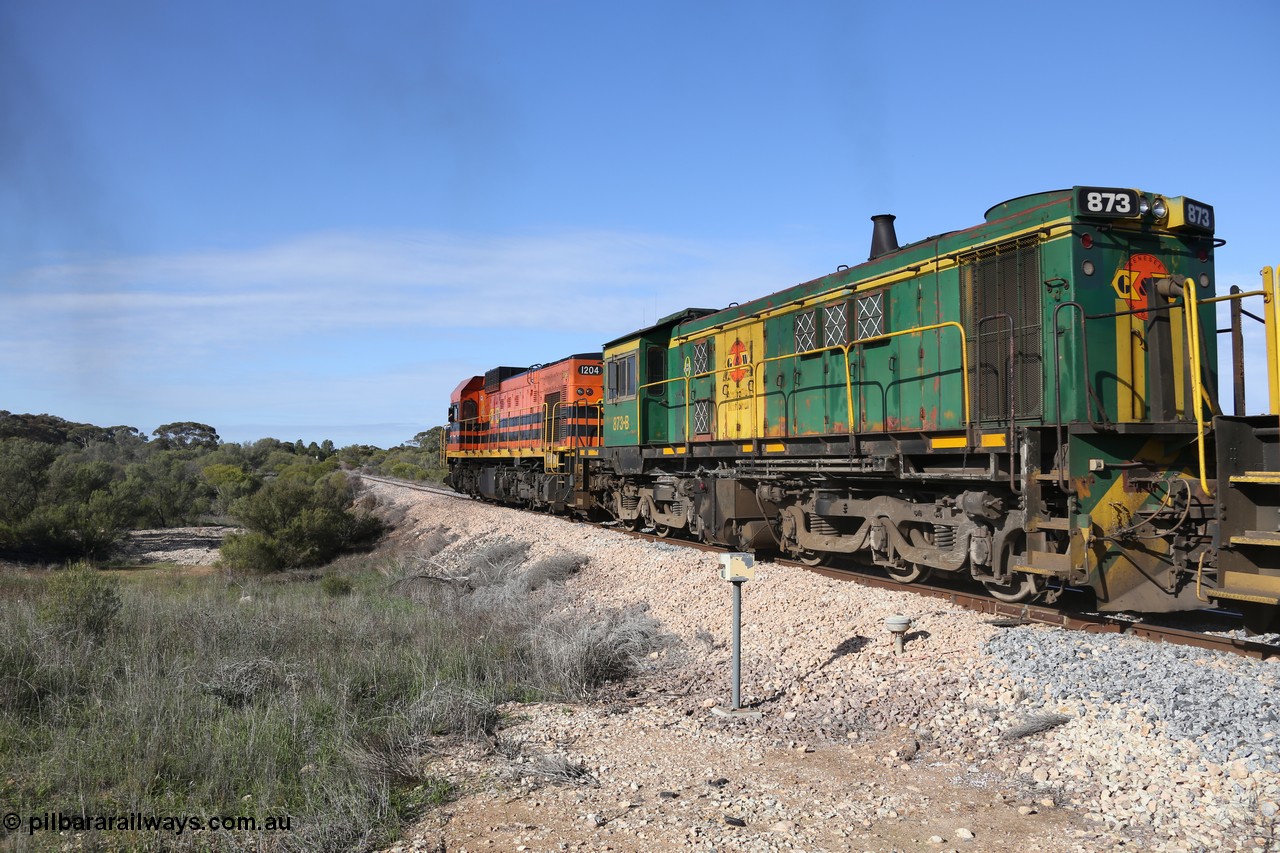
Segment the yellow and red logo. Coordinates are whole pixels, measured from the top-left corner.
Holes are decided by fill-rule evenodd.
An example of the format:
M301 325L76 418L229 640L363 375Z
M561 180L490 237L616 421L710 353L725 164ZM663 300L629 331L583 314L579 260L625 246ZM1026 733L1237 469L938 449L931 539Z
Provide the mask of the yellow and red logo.
M740 339L736 339L729 349L728 360L728 376L734 383L740 383L746 375L747 371L745 365L749 363L748 348Z
M1125 301L1140 319L1147 320L1148 291L1155 281L1168 276L1167 268L1161 260L1153 255L1141 253L1132 255L1127 262L1117 269L1112 281L1113 288L1121 299Z

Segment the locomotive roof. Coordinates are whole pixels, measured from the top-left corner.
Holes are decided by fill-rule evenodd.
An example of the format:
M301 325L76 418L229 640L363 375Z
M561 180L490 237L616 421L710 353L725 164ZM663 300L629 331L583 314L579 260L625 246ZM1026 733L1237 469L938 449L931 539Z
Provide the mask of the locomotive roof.
M511 378L523 375L532 371L542 370L575 359L595 361L601 361L601 354L597 352L590 353L580 353L566 356L552 362L536 364L523 368L497 368L500 369L508 369L515 372L503 375L503 379Z
M698 314L683 321L679 330L673 331L673 337L689 335L789 303L798 299L883 276L908 266L966 250L977 244L1000 238L1004 234L1063 217L1069 213L1072 190L1055 190L1017 197L998 204L986 211L983 222L968 228L948 232L911 243L867 261L716 312ZM618 338L618 342L637 337L642 331Z
M607 349L616 344L646 335L651 332L681 323L717 313L721 309L694 308L690 307L678 311L660 319L653 325L621 336L605 343L602 348Z

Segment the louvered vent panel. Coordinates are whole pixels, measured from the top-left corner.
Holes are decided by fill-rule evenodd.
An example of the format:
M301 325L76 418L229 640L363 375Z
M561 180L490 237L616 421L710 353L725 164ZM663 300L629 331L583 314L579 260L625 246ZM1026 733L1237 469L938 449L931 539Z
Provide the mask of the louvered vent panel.
M983 249L961 258L963 294L968 325L968 340L972 394L980 421L1008 422L1009 417L1010 335L1013 339L1013 401L1016 418L1040 417L1043 413L1043 342L1039 238L1034 236Z

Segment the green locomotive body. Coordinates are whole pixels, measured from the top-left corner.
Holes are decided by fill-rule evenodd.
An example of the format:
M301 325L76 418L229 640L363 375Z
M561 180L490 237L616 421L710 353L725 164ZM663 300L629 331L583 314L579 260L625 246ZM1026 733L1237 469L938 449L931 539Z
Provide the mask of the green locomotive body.
M620 520L742 548L772 548L816 564L839 554L879 565L906 583L936 572L966 573L1009 601L1054 595L1067 586L1091 586L1102 610L1176 610L1221 598L1271 614L1280 595L1280 468L1274 419L1227 418L1218 410L1213 209L1199 202L1124 188L1079 187L1012 199L990 209L981 225L897 247L891 217L877 217L869 261L725 310L689 309L604 345L603 445L574 488ZM1276 284L1269 280L1266 304L1273 411L1277 408Z

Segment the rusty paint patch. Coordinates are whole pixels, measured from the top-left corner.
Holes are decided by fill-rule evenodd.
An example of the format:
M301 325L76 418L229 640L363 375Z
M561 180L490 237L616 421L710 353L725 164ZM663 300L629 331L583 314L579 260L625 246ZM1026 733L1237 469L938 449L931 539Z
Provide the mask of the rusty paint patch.
M1087 498L1091 496L1091 487L1094 478L1091 476L1086 477L1074 478L1072 481L1075 491L1080 497Z

